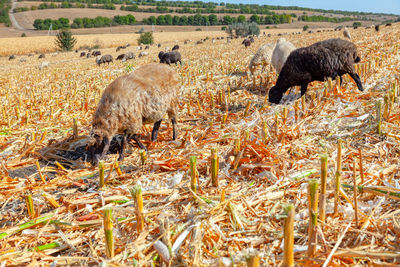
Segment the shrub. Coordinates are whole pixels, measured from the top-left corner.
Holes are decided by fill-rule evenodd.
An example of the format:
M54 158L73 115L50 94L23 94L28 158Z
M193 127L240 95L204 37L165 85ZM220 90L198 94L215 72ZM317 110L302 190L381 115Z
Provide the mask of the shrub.
M196 28L196 31L202 31L202 29L200 28Z
M138 37L138 42L139 46L141 44L153 44L154 42L153 36L152 32L143 32L145 33L141 33L139 39Z
M224 26L222 27L221 28L222 31L226 31L226 26Z
M22 32L21 37L26 37L26 33L23 33Z
M56 36L56 40L55 40L57 47L58 47L63 51L71 51L76 43L77 42L76 38L73 37L71 32L67 30L61 30Z
M229 26L226 30L227 33L231 36L236 35L234 36L240 37L244 37L250 35L259 35L260 33L260 29L257 23L251 22L252 23L248 23L244 22L246 23L234 23L230 25Z
M308 27L310 26L306 25L304 26L303 27L303 31L306 31L310 28Z
M362 23L361 25L361 22L354 22L352 26L354 28L361 27Z
M144 27L141 27L139 31L137 32L140 33L144 33L145 29L144 31Z

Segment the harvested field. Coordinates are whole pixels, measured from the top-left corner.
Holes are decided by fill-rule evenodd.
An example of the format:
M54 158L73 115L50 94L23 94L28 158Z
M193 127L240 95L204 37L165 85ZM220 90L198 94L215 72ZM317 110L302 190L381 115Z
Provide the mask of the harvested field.
M294 261L296 265L319 266L397 266L400 260L400 203L400 163L399 50L400 24L394 24L377 32L370 29L349 30L362 58L357 69L366 90L360 93L352 80L345 76L342 86L335 82L312 82L305 97L287 105L269 106L265 95L276 80L275 71L256 72L254 77L247 73L247 67L253 53L264 43L277 41L278 36L256 38L255 43L247 49L241 44L242 39L235 39L228 45L225 40L207 41L199 46L194 43L205 36L169 33L163 37L161 49L172 46L177 39L184 64L174 66L182 82L178 122L179 132L177 141L171 141L172 127L167 121L162 123L157 143L150 141L151 125L143 127L141 140L149 149L145 157L133 141L127 149L124 160L116 165L117 155L110 153L104 161L105 187L99 188L99 169L84 161L92 117L104 88L116 78L146 63L157 61L158 48L151 46L148 56L129 61L97 66L93 58L80 58L77 52L46 54L47 68L39 70L40 59L25 55L39 47L21 47L16 45L21 38L0 39L0 47L9 54L17 54L16 59L0 58L0 187L0 262L6 266L49 265L98 265L105 262L111 266L162 266L169 258L174 266L246 266L248 260L257 254L261 266L283 265L285 204L294 204ZM311 180L321 181L321 154L327 155L326 219L320 218L315 226L309 228L309 221L322 211L309 208L307 188ZM340 31L284 36L298 48L325 39L344 36ZM98 35L104 46L102 54L118 55L114 48L127 42L125 35ZM339 139L342 140L339 174L341 178L337 210L334 215L334 201ZM140 185L142 191L143 215L137 213L140 203L131 194L129 190ZM216 149L220 167L211 164L211 149ZM359 188L355 206L352 187L354 177ZM210 176L218 170L219 184L214 186ZM111 222L103 218L110 208L112 212ZM196 167L190 166L191 156L197 157ZM132 51L137 55L136 45L119 52ZM187 46L182 43L184 39L193 39ZM317 237L317 244L307 244ZM111 238L114 246L107 245ZM190 183L196 179L197 186Z

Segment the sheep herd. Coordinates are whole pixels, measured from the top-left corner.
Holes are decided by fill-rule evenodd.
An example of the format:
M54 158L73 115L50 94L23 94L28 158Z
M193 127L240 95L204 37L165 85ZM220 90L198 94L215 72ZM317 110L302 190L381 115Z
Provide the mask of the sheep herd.
M90 161L94 164L104 157L108 150L112 139L115 134L122 134L122 140L119 150L119 160L123 160L123 151L130 139L134 139L141 149L146 149L139 139L139 134L143 124L154 123L151 141L156 141L159 127L165 114L171 119L173 128L173 139L177 139L177 111L179 91L179 78L172 64L183 64L179 45L175 44L170 51L167 47L158 53L159 63L152 63L138 67L132 72L116 79L105 89L93 117L89 143L87 148ZM334 79L347 73L353 79L360 91L364 90L360 78L356 73L354 64L361 61L355 45L351 42L352 38L348 29L344 26L343 35L347 40L336 38L323 40L306 47L297 48L289 41L281 36L276 43L266 43L260 46L249 62L250 73L254 75L258 67L262 65L262 72L269 66L273 67L278 75L276 83L268 92L268 101L273 104L280 104L285 102L285 92L291 87L300 86L300 93L296 98L303 96L306 92L308 84L313 81L324 81L328 78ZM114 62L114 57L110 54L102 55L99 50L80 51L79 57L96 57L96 65L109 64ZM118 46L115 51L120 53L115 59L123 62L135 59L136 55L131 51L121 53L125 49L129 48L129 44L122 46ZM254 36L248 36L241 42L247 50L254 41ZM149 56L149 46L140 46L138 57ZM42 69L49 66L49 62L42 62L38 68ZM207 39L194 42L194 44L204 43ZM231 38L227 38L225 45L229 46ZM14 60L15 56L11 55L8 60ZM45 54L41 54L38 58L44 58ZM191 40L186 40L184 44L191 42ZM379 31L379 26L374 28ZM162 46L158 43L157 48Z

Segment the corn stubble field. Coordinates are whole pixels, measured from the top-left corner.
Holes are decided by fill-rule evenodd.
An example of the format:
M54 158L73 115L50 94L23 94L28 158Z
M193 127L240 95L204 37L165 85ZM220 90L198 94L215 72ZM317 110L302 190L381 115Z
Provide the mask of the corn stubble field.
M395 265L400 261L399 166L400 113L398 86L400 25L396 24L376 32L372 29L357 29L350 32L362 58L357 68L366 90L360 93L353 81L346 77L340 87L336 81L316 82L309 86L306 97L287 105L270 106L265 98L267 90L277 81L274 71L256 72L254 77L245 73L251 57L260 45L277 40L278 36L256 38L250 49L245 49L240 39L234 39L230 45L224 39L199 45L179 43L184 65L173 66L181 78L182 85L178 124L179 132L177 141L172 141L172 127L166 119L161 126L158 142L150 143L151 125L143 127L142 140L149 149L145 156L132 141L123 161L116 164L117 155L109 154L104 162L105 186L99 188L99 169L78 158L88 140L92 117L103 90L114 79L142 65L156 60L159 49L151 46L149 56L126 62L116 62L98 67L93 59L80 59L78 54L71 52L45 57L50 63L48 68L39 71L37 57L27 57L27 62L1 60L0 75L1 123L0 142L1 171L0 212L0 261L6 265L25 265L46 266L54 262L58 265L91 265L106 262L112 266L163 264L170 259L172 266L255 266L258 258L261 266L283 265L285 204L294 204L294 260L296 265L318 266L325 264L332 266L376 265L387 263ZM315 227L309 227L309 180L321 180L321 154L327 155L326 219L320 218ZM325 39L343 36L341 31L284 36L298 48ZM211 175L217 167L211 165L211 151L215 147L219 161L219 186L213 186ZM136 211L140 206L129 190L141 186L143 201L143 214ZM336 173L340 173L341 181L336 214L334 206ZM355 206L352 188L354 175L359 186ZM106 48L101 53L116 56L115 48ZM196 155L198 165L190 167L190 159ZM110 208L112 212L111 223L104 215ZM341 142L341 160L337 159L339 138ZM308 244L310 237L317 240L317 246ZM113 247L105 241L112 233ZM320 215L313 206L311 218ZM163 48L174 44L163 42ZM197 179L197 188L190 184Z

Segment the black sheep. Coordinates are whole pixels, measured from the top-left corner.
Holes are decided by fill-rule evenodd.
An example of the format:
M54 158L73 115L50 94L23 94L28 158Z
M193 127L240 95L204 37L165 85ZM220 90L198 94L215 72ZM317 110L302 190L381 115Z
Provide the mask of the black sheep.
M181 64L182 64L181 59L181 54L177 51L170 51L172 52L164 53L162 55L161 52L160 51L159 56L160 58L160 54L161 54L161 55L160 62L161 63L170 64L175 63L175 64L179 62Z
M11 60L15 59L15 55L10 55L9 58L9 60Z
M125 56L125 54L121 54L117 56L116 60L122 60Z
M379 31L380 27L379 25L376 25L375 28L376 31Z
M41 58L45 58L45 54L40 54L38 58L41 59Z
M92 56L100 56L101 54L102 53L98 50L92 52Z
M177 50L179 49L179 45L175 45L172 49L172 51Z
M86 52L81 52L80 55L80 57L82 57L86 56Z
M250 46L251 45L251 41L248 39L244 39L242 43L246 48Z
M348 73L356 83L359 90L364 91L360 78L356 73L354 67L354 63L360 62L356 47L352 42L336 38L337 39L330 39L315 43L312 45L294 50L288 57L279 75L277 82L269 91L269 102L279 104L284 94L290 87L297 86L301 86L301 96L305 95L309 83L313 81L323 81L330 76L333 79L344 74Z

